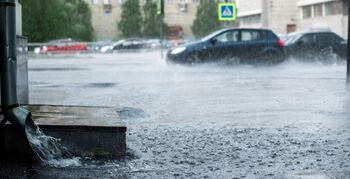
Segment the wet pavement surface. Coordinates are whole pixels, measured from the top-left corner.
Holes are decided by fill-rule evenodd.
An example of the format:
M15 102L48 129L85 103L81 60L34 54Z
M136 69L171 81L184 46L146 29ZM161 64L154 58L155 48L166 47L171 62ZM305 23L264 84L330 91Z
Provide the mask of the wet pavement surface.
M350 98L345 76L346 72L345 64L304 63L292 60L276 66L256 66L213 64L189 66L166 64L156 52L129 54L93 55L78 58L32 59L29 62L30 104L103 106L114 107L119 115L128 127L127 136L128 156L117 160L99 160L83 159L82 167L57 167L39 166L23 167L3 166L0 172L0 177L5 176L45 178L199 178L349 178L350 164Z

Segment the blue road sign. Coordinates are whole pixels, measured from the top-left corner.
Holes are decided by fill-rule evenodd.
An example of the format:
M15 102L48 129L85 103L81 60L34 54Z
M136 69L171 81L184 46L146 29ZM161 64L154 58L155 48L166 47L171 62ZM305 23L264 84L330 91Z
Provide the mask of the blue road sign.
M229 21L236 20L236 4L234 3L219 3L218 6L218 10L219 20L222 21Z

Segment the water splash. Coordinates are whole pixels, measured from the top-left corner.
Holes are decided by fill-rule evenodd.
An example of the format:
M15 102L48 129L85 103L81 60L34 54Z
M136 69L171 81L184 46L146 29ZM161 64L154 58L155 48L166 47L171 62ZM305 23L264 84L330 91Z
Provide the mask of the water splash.
M31 146L33 150L42 163L42 164L55 167L82 166L81 161L79 157L75 157L71 154L69 152L66 147L62 146L60 143L60 139L45 135L41 129L37 128L38 129L32 129L26 130L28 139Z

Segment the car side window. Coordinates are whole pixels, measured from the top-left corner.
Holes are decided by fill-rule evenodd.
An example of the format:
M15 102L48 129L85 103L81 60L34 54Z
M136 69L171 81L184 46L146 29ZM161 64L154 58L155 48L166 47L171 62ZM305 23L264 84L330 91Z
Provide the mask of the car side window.
M304 44L308 44L309 45L317 43L316 42L315 35L306 35L302 37L299 39L299 43L300 42Z
M229 31L225 32L221 34L214 38L219 42L224 43L231 42L235 42L239 41L240 37L239 38L239 34L240 36L239 31Z
M241 41L257 41L261 40L266 39L266 33L265 33L258 31L246 30L241 31L242 35Z
M318 44L322 45L323 43L323 45L328 44L334 44L335 42L334 36L333 36L329 34L320 34L318 35L317 36L317 40Z

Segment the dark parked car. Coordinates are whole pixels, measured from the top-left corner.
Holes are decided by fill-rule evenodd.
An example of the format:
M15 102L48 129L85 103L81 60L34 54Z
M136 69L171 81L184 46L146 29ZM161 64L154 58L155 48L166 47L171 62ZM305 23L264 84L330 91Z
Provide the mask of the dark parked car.
M287 55L290 57L294 57L299 59L308 60L334 60L334 58L339 59L345 59L347 55L347 45L346 41L336 34L332 32L307 32L303 33L296 33L289 35L289 39L286 41L286 45Z
M100 41L98 42L90 43L88 46L89 51L92 52L101 52L101 49L106 46L110 44L112 42L104 41Z
M132 38L134 39L129 39L121 40L114 44L113 49L114 50L138 50L142 49L146 47L146 42L142 39Z
M145 48L150 49L160 49L162 45L163 47L164 48L168 49L173 47L173 44L167 40L162 39L164 40L161 41L160 39L148 39L150 40L146 40L145 44Z
M273 64L281 62L284 60L285 56L284 42L275 35L271 30L261 29L225 29L214 32L197 42L182 45L169 51L167 55L167 60L172 62L187 63L205 62L223 60L237 60L241 63L267 63Z

